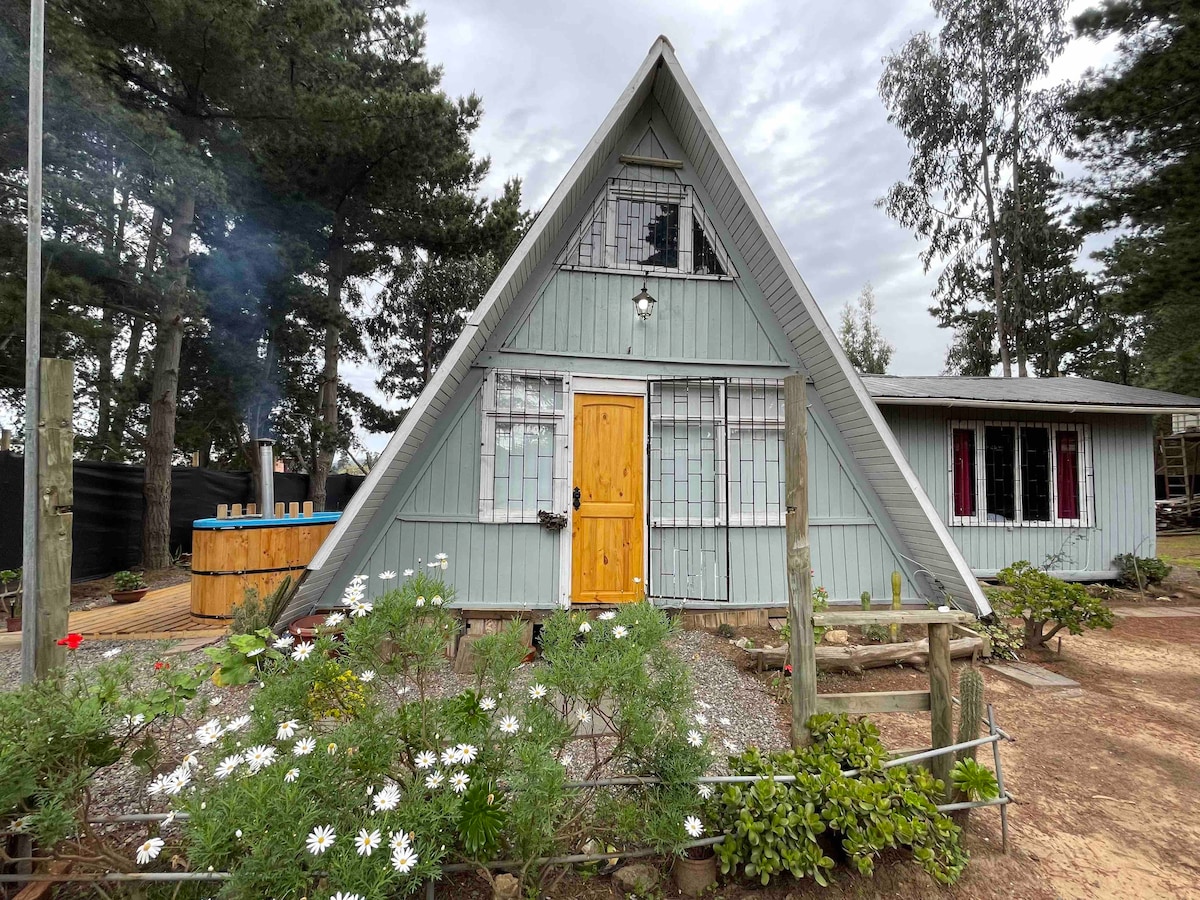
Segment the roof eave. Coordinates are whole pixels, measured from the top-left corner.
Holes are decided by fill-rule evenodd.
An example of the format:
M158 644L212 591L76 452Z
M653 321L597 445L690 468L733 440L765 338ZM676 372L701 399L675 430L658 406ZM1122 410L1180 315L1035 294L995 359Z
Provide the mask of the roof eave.
M917 397L872 397L877 405L902 406L929 406L947 408L1006 409L1078 413L1133 414L1151 415L1200 413L1200 407L1146 406L1137 406L1113 404L1062 403L1050 402Z

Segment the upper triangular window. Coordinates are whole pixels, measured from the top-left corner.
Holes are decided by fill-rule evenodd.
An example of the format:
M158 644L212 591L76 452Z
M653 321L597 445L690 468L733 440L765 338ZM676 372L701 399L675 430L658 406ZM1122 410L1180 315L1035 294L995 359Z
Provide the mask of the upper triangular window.
M613 178L609 182L558 259L558 265L565 267L596 268L662 272L707 276L732 276L736 272L689 185Z

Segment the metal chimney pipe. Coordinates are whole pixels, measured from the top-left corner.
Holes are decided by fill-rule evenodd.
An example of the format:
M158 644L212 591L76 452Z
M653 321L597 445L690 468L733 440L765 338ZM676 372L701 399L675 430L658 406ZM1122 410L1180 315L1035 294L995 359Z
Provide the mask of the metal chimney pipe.
M274 496L273 479L274 467L273 440L266 438L261 438L256 441L258 447L260 472L259 487L259 505L260 515L264 518L271 518L274 514Z

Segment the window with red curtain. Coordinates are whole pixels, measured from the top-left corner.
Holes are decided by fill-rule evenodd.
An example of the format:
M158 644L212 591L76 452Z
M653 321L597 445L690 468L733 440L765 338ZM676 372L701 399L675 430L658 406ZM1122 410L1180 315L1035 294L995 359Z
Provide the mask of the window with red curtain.
M1080 517L1079 474L1079 439L1076 431L1057 431L1056 436L1057 491L1057 513L1059 519L1076 519Z
M975 481L975 431L971 429L957 429L953 429L953 473L954 515L958 517L974 517L976 508Z

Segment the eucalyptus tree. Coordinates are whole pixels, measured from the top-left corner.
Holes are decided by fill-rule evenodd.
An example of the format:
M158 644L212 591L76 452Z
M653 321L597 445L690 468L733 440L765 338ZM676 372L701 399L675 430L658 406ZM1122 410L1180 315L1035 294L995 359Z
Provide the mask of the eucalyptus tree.
M885 58L879 89L891 121L904 133L912 152L907 179L893 185L878 203L887 213L928 241L921 258L927 270L937 261L945 262L934 299L953 310L942 322L962 317L967 301L979 294L975 263L982 254L990 277L986 290L1003 374L1011 376L1013 352L1024 375L1024 351L1014 322L1022 319L1025 295L1004 277L1003 232L999 206L1004 189L1013 189L1018 213L1008 226L1016 232L1024 227L1021 213L1022 175L1031 158L1044 157L1057 141L1055 93L1035 86L1066 43L1062 0L934 0L933 7L943 22L937 33L918 32L897 52ZM973 342L986 319L973 315Z

